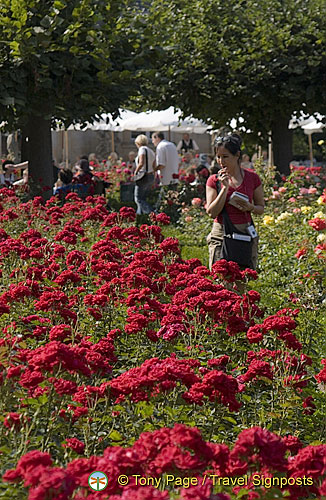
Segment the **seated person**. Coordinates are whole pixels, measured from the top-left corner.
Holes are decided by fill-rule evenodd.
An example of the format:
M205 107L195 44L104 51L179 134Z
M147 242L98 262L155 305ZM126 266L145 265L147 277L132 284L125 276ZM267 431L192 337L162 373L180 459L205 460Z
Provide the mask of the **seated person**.
M88 160L82 159L78 163L75 168L76 172L72 179L72 190L78 193L80 197L85 197L89 195L94 195L94 184L92 171L90 169Z
M108 158L108 161L109 167L113 167L119 164L119 157L117 153L115 152L111 152Z
M87 155L86 158L87 160L88 158L89 164L93 167L98 166L99 164L99 162L97 158L95 153L90 153L87 159ZM84 158L83 156L82 158Z
M192 167L196 166L196 161L193 156L193 154L189 151L190 152L186 152L183 157L182 162L185 167L194 166Z
M79 161L75 167L75 169L76 173L74 174L72 182L75 184L90 184L93 176L92 172L90 168L88 160L84 159L79 160Z
M53 195L59 195L60 198L65 198L66 195L70 192L71 192L72 186L72 180L73 176L72 172L68 169L61 169L59 172L58 179L55 184L53 191Z
M128 157L127 168L129 168L131 170L132 174L133 174L136 168L136 163L135 161L137 154L135 151L131 151L128 153Z
M12 185L15 180L15 176L13 172L13 170L17 167L9 160L5 160L2 164L2 173L0 173L0 187L8 187Z

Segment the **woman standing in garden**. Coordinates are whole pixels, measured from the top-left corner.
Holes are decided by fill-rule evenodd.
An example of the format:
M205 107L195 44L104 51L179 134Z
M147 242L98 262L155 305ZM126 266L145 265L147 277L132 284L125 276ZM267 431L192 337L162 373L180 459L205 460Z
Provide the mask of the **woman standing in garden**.
M148 138L142 134L136 137L135 142L138 149L138 155L136 159L136 168L134 174L135 186L134 197L137 208L137 214L147 214L153 211L153 209L146 200L154 183L155 174L154 173L155 163L156 165L155 154L148 146Z
M260 178L254 171L241 168L241 146L242 140L238 134L232 134L225 137L218 137L214 143L214 149L220 169L218 173L210 176L206 185L207 213L214 218L213 228L207 239L209 250L209 263L210 269L217 260L224 259L237 262L242 269L247 267L255 269L257 264L258 244L258 238L253 225L252 214L262 214L264 210L264 195Z

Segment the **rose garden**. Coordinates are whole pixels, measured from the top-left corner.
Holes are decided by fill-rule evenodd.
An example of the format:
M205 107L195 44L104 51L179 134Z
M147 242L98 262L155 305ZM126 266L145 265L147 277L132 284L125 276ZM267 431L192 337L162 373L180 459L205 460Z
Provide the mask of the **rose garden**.
M168 0L2 0L0 22L0 411L0 500L326 500L326 51L325 0ZM208 237L214 218L224 244L227 236L243 243L238 254L254 247L251 213L259 236L257 271L222 258L209 267ZM228 214L234 228L227 233L227 208L230 203L239 214ZM135 119L144 114L141 126Z
M240 271L236 264L221 260L208 271L205 238L211 222L204 212L202 186L193 187L185 177L174 195L175 221L164 212L137 220L134 209L127 206L108 211L105 198L100 196L80 200L74 192L68 195L64 204L54 197L43 204L41 197L25 202L12 189L1 189L1 294L0 298L1 322L0 360L1 394L1 448L2 479L0 498L40 500L92 499L196 499L326 498L326 457L325 260L326 254L325 215L326 199L324 170L299 167L277 184L273 170L265 171L266 214L256 219L260 235L260 264L258 274L251 270ZM108 474L108 488L93 493L88 486L88 476L96 469ZM110 173L112 184L109 197L114 205L118 184L125 174L118 166ZM160 487L140 485L137 477L161 479ZM118 477L128 476L128 483L120 486ZM168 214L169 193L162 205ZM166 478L179 477L179 484Z

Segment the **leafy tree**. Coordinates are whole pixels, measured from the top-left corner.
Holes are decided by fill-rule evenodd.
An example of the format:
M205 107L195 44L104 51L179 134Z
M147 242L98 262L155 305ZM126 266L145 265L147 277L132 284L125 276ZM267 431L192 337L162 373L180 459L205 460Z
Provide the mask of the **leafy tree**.
M135 20L132 16L133 6L130 0L2 0L0 22L0 107L1 119L8 121L7 130L22 128L23 137L28 137L28 143L23 143L24 158L29 160L30 173L35 181L41 180L42 187L53 184L51 162L51 121L58 118L67 126L73 122L90 120L103 111L116 114L119 107L128 100L129 96L141 93L137 74L148 65L153 51L145 41L141 44L138 33L142 31L144 23L141 19Z
M231 0L227 2L220 0L154 0L148 12L149 23L152 27L153 36L165 51L164 63L160 63L152 80L146 84L152 90L149 105L165 107L172 104L181 108L186 113L209 120L220 126L230 123L232 118L240 119L239 124L266 139L267 131L272 131L275 163L281 172L289 173L288 164L292 157L292 131L288 130L288 122L294 112L302 110L310 114L318 111L326 113L326 19L324 14L325 0Z

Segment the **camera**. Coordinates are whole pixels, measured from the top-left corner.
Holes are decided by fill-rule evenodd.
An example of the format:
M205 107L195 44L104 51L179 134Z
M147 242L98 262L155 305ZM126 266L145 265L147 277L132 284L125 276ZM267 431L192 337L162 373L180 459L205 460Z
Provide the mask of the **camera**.
M254 226L251 223L251 225L246 228L246 229L248 233L251 237L252 238L256 238L258 235L256 231Z

